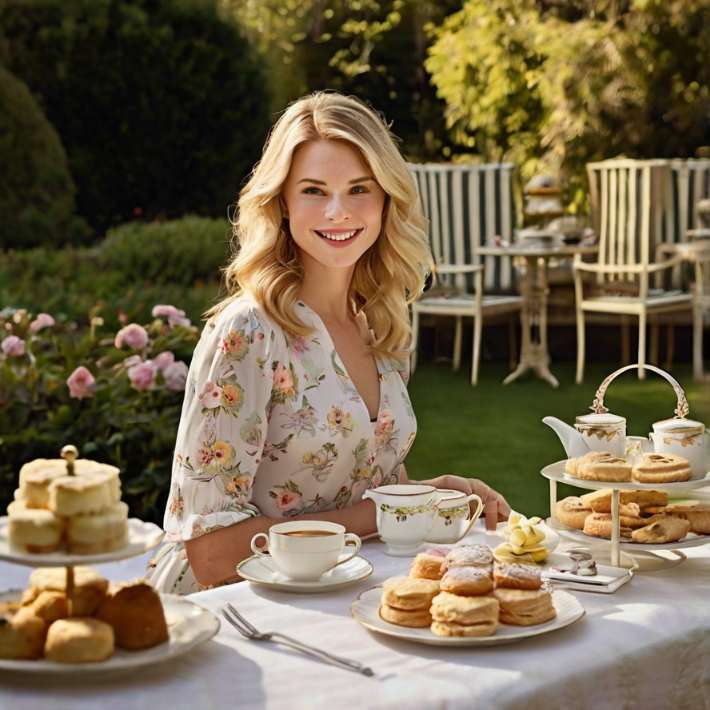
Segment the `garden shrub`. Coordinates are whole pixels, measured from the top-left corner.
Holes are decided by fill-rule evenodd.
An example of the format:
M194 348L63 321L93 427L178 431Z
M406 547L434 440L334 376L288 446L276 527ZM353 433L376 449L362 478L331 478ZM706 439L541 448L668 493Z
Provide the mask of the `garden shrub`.
M0 58L39 96L46 114L61 136L77 186L77 208L99 232L139 215L147 218L180 216L187 213L223 215L238 192L240 184L256 160L269 124L268 97L262 70L236 24L221 19L213 3L200 0L5 0L0 5Z
M0 311L0 419L0 507L4 510L17 486L20 465L36 457L56 458L63 444L77 444L82 456L117 465L121 470L123 496L135 516L161 524L170 481L172 457L183 398L187 366L198 337L198 328L183 321L182 325L171 324L169 308L146 325L131 324L117 334L106 327L98 316L86 327L54 319L49 313L35 318L27 311L8 308Z
M31 247L44 242L57 245L80 234L80 223L75 220L75 187L70 174L66 155L58 135L43 113L41 108L24 83L0 65L0 191L0 248L22 248Z

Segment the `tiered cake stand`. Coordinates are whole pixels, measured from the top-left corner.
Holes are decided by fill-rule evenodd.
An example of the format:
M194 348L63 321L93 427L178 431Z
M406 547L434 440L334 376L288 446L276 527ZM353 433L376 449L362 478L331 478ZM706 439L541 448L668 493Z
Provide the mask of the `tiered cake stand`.
M550 515L549 524L564 537L607 553L611 566L636 567L641 571L650 571L673 567L687 559L681 548L697 547L710 543L710 536L690 533L682 540L674 543L647 544L623 542L620 537L619 493L623 490L661 490L674 497L685 496L692 491L710 485L710 478L707 473L682 482L664 483L614 482L587 480L576 478L566 473L564 460L546 466L541 471L541 475L549 480L550 490ZM557 483L563 483L579 488L590 490L611 489L612 536L610 542L590 536L579 530L571 530L555 519L554 513L557 499ZM646 364L643 368L661 375L672 385L677 397L677 406L674 413L678 417L688 417L689 407L684 391L677 381L667 372ZM629 370L638 369L639 365L635 364L620 369L608 376L599 387L591 409L597 414L609 411L604 405L604 397L609 384L619 375Z

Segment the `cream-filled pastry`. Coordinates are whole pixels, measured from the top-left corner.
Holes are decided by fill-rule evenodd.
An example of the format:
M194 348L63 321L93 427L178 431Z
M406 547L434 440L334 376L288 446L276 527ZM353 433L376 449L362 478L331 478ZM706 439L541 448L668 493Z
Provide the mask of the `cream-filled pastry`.
M77 554L93 554L113 551L125 546L128 541L128 505L123 502L118 502L103 509L98 512L81 514L73 516L67 520L66 541L69 552Z

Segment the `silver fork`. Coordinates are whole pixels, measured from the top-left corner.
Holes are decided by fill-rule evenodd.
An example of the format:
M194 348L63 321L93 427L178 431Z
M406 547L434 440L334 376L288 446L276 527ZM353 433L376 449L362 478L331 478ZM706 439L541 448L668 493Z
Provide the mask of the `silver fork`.
M362 674L369 677L373 676L374 672L369 668L356 661L351 660L311 646L279 632L260 632L228 602L221 611L225 619L241 634L250 640L265 641L272 641L292 648L306 654L336 666Z

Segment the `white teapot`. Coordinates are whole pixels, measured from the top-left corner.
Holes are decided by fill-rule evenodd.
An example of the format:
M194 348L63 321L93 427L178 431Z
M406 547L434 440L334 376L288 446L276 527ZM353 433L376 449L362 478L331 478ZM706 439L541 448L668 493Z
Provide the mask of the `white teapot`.
M705 475L710 467L710 437L703 423L679 417L656 422L652 425L653 431L649 437L653 444L653 450L657 453L677 455L687 459L694 477L701 477Z

